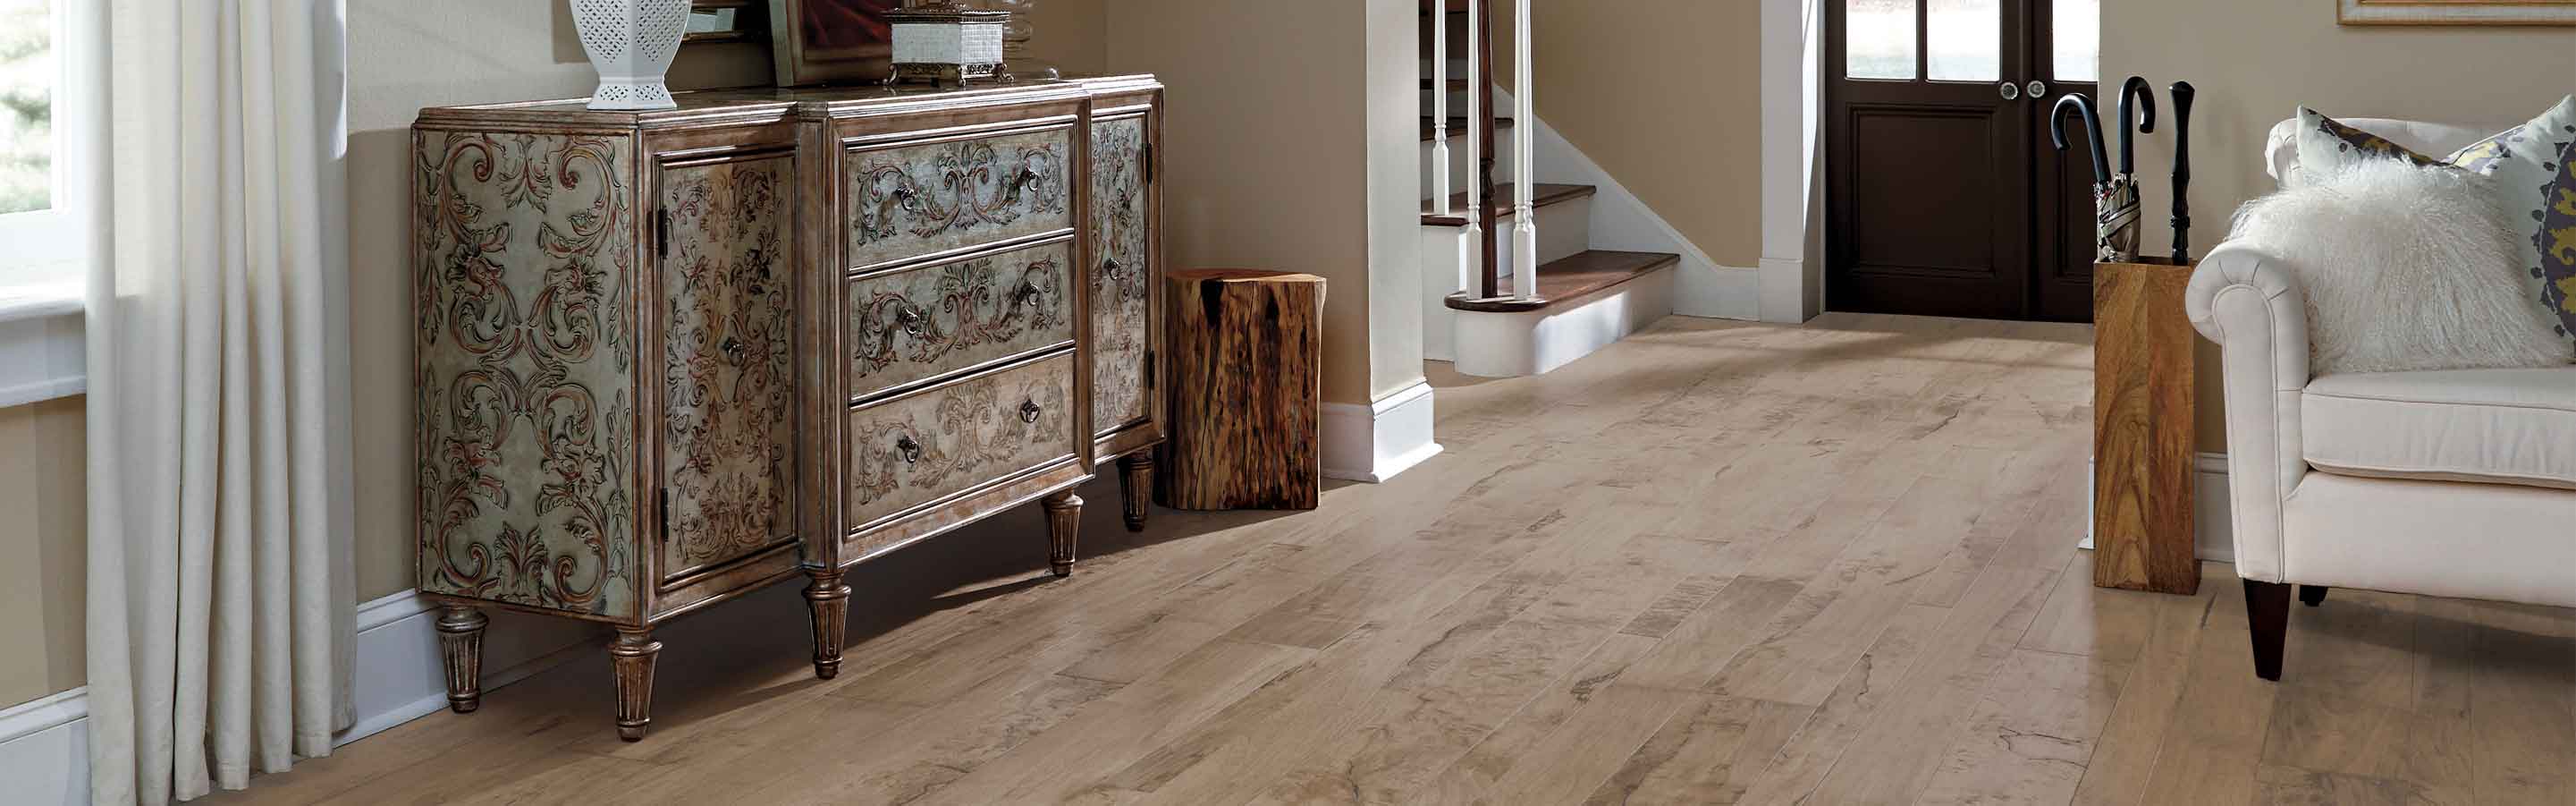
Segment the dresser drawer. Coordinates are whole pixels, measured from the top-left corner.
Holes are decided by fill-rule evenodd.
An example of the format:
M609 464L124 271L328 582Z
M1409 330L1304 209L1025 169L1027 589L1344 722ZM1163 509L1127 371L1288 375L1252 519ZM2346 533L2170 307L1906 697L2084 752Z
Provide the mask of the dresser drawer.
M1073 409L1076 366L1074 353L1067 351L1016 366L961 379L853 410L849 415L845 527L862 529L921 505L1075 455L1077 434Z
M1058 128L990 136L853 150L844 164L849 219L848 267L862 268L1069 228L1072 224L1069 176L1073 129Z
M847 300L849 359L847 387L853 399L943 374L1071 343L1074 338L1074 289L1070 284L1072 242L1064 239L987 256L872 275L851 281Z

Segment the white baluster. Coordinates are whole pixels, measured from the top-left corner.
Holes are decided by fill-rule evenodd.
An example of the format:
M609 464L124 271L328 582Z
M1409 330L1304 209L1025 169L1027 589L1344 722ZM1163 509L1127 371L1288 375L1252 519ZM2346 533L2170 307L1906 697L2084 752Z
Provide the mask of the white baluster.
M1439 215L1452 215L1450 192L1451 183L1447 85L1448 69L1447 17L1445 3L1437 3L1430 20L1434 29L1432 39L1432 124L1433 128L1432 163L1432 213Z
M1536 299L1538 279L1538 237L1534 208L1534 92L1531 1L1516 0L1515 37L1516 93L1515 126L1513 130L1515 185L1512 267L1514 296L1524 300Z
M1489 100L1490 88L1482 78L1481 48L1474 41L1466 44L1467 54L1466 72L1471 88L1465 93L1468 128L1466 162L1469 174L1465 179L1466 203L1463 213L1466 223L1462 231L1459 266L1460 288L1473 297L1482 295L1481 247L1484 242L1482 224L1484 204L1481 164L1482 152L1481 111ZM1466 28L1471 38L1480 33L1480 10L1485 0L1468 0Z

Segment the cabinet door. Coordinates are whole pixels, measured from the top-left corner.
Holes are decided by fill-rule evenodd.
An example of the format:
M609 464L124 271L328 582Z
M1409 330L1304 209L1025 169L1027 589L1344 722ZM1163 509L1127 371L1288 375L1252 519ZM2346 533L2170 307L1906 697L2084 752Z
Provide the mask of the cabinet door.
M637 191L632 182L637 151L634 138L591 134L529 134L425 130L415 133L413 248L419 588L426 592L459 595L615 621L637 618L645 561L637 552L635 364L640 342L632 301L647 280L636 275Z
M1095 256L1091 271L1092 302L1093 424L1098 437L1145 425L1148 439L1160 436L1155 427L1153 360L1159 250L1155 249L1159 212L1151 174L1152 132L1148 113L1137 112L1101 117L1093 123L1091 142L1092 159L1091 242Z
M664 502L660 567L666 584L794 540L795 352L791 243L795 166L790 155L663 165L660 180L659 284L663 358L661 459Z

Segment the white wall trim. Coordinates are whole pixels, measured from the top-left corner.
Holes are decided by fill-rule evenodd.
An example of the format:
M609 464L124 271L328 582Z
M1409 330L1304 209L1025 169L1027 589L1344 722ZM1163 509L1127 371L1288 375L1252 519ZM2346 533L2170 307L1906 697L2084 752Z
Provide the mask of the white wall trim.
M1821 6L1819 0L1761 0L1760 13L1761 204L1760 317L1764 322L1799 323L1822 311L1821 276L1815 264L1822 256L1808 249L1809 216L1820 154L1817 148L1817 118L1820 113Z
M1680 254L1673 313L1686 316L1748 320L1760 319L1761 287L1757 277L1737 274L1753 270L1720 265L1540 117L1534 115L1515 122L1515 126L1531 126L1535 140L1534 164L1530 166L1533 182L1593 185L1596 189L1589 216L1590 248ZM1496 109L1510 108L1514 102L1509 92L1495 88Z
M86 393L84 322L84 306L75 289L48 287L41 292L17 296L0 295L0 409Z
M1438 454L1443 448L1433 439L1434 389L1425 380L1381 398L1368 405L1325 403L1322 410L1323 474L1327 478L1375 483L1383 482Z
M353 699L355 724L334 736L335 746L347 744L447 708L443 667L438 654L434 603L409 590L358 605ZM10 782L10 803L88 804L87 739L87 692L84 686L0 711L0 781ZM594 654L605 640L601 627L584 622L486 609L493 622L486 635L486 667L482 682L486 694L567 662Z

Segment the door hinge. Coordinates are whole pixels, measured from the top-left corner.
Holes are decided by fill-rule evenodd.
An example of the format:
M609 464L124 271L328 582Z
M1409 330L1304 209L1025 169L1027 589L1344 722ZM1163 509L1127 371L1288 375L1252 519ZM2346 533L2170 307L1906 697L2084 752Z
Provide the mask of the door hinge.
M666 258L669 252L670 242L671 215L667 209L661 209L656 211L654 223L655 243L655 253L658 258Z
M671 502L669 488L663 487L656 490L658 501L658 515L657 520L658 542L667 544L670 531L670 522Z
M1140 158L1141 174L1145 182L1150 183L1154 181L1155 167L1155 147L1149 143L1142 148Z

